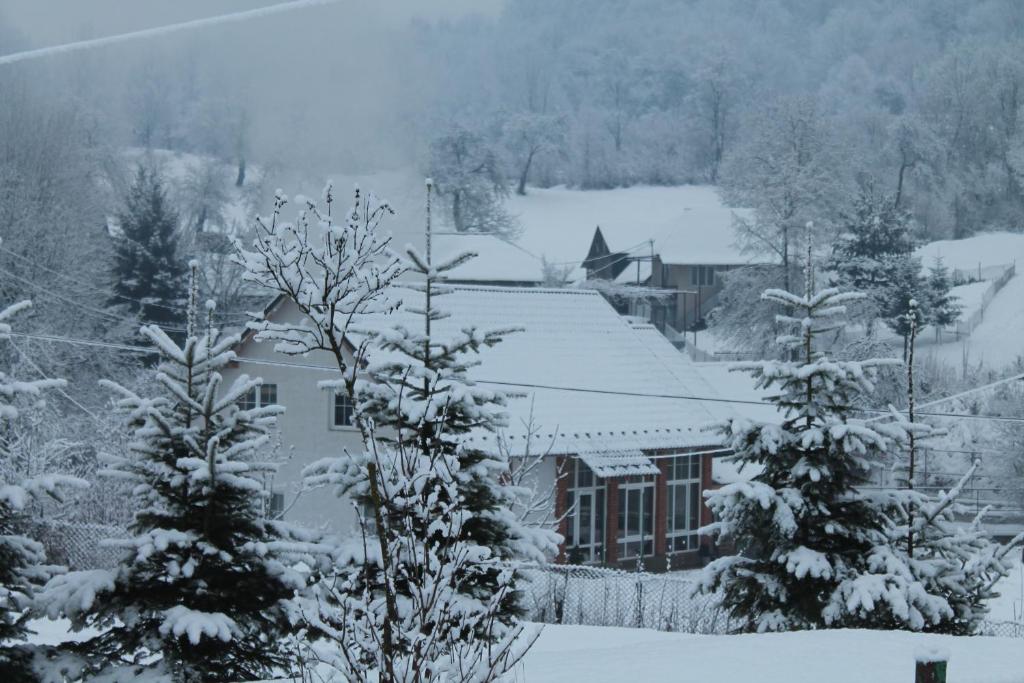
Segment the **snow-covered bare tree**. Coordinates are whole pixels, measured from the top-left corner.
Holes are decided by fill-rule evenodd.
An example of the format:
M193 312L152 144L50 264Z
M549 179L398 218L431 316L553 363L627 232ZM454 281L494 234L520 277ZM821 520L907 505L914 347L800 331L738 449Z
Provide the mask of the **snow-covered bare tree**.
M318 547L304 531L264 519L262 475L270 466L260 461L280 406L240 409L238 400L261 382L242 375L230 386L223 386L221 370L233 361L238 336L222 338L212 324L212 309L204 326L194 303L197 285L194 265L187 339L180 347L155 325L141 329L160 356L155 396L143 396L110 382L118 407L135 431L128 453L109 456L107 475L132 482L141 508L130 527L133 537L109 542L126 553L116 569L75 572L53 578L38 599L49 617L67 616L76 629L88 628L93 632L50 664L73 678L124 680L147 676L147 680L188 683L261 679L288 668L291 662L286 640L298 627L292 599L307 586L308 574L294 569L301 560L314 567Z
M443 202L446 218L457 232L490 233L513 237L517 230L517 221L504 207L504 199L510 193L498 153L485 136L460 125L455 125L431 142L430 170L437 183L437 191Z
M273 340L286 354L317 350L333 353L341 378L319 382L324 389L348 393L356 406L356 421L366 444L363 453L341 452L306 469L310 485L332 485L359 505L362 533L343 540L335 554L334 574L305 612L311 628L332 643L316 651L323 660L351 681L487 681L507 671L532 641L519 622L515 571L506 562L525 557L540 561L553 546L551 533L521 525L512 509L521 491L501 480L510 471L505 458L469 447L464 440L471 431L494 429L500 423L504 397L470 384L465 373L481 350L500 341L501 332L466 329L449 340L438 340L436 327L443 316L432 300L444 292L437 281L468 257L464 254L438 265L410 249L406 266L394 259L376 228L389 209L359 195L343 226L332 223L330 190L325 212L310 203L297 228L281 222L261 223L253 252L241 254L252 281L274 288L305 314L295 325L255 322L258 338ZM424 330L389 326L386 315L394 309L388 290L395 277L410 268L426 280L414 286Z
M41 544L22 533L18 525L31 502L46 497L61 499L64 491L70 487L81 488L87 483L72 476L35 472L30 475L18 470L7 447L12 435L17 433L19 420L26 409L39 402L43 391L64 386L61 380L19 380L0 370L0 424L4 435L0 442L0 678L11 683L29 683L38 680L34 662L39 652L27 643L29 610L37 592L50 576L64 569L45 565L45 553ZM10 318L30 305L27 301L0 310L0 339L8 339L11 332Z

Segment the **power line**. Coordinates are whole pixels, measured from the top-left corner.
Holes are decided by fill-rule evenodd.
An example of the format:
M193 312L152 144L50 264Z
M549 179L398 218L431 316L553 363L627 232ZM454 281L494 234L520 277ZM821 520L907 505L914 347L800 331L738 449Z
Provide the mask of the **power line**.
M23 61L123 43L162 36L190 29L205 28L216 25L238 22L295 10L322 5L333 4L340 0L294 0L257 9L193 20L121 34L14 53L0 56L0 66L11 64Z
M76 307L81 312L88 312L108 318L105 322L117 321L129 324L133 326L140 324L140 321L128 318L81 303L63 295L53 291L46 287L28 279L17 275L0 267L0 273L24 284L35 288L39 291L56 299ZM163 330L182 333L186 332L185 328L166 327L162 325Z
M25 256L11 250L0 242L0 251L19 259L29 265L54 275L65 279L80 287L82 284L78 279L34 261ZM145 306L159 308L176 313L182 313L180 307L167 306L159 303L146 302L142 300L111 292L107 292L97 287L91 286L86 286L91 290L95 292L130 302ZM222 319L226 319L230 317L248 318L243 314L237 314L234 316L229 316L221 314Z
M770 407L768 403L739 399L680 394L670 394L635 392L591 388L525 383L520 383L478 379L474 383L529 389L537 389L644 398L656 398L672 400L686 400L766 407ZM50 342L76 344L105 348L141 354L158 354L156 349L61 336L18 333L10 333L13 336ZM324 366L239 356L235 360L256 365L314 370L335 373L337 369ZM930 413L917 413L921 416L927 417L1024 423L1024 418L978 414ZM891 415L891 411L878 409L856 409L863 412Z
M8 341L21 357L27 363L45 380L51 380L43 370L12 340L8 338ZM101 419L91 411L80 403L69 394L60 386L53 387L70 402L99 424Z

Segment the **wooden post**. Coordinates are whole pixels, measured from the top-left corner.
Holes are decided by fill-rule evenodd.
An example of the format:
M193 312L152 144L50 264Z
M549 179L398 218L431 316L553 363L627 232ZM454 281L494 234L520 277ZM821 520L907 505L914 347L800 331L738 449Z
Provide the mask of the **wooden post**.
M937 649L928 649L918 652L916 656L915 683L946 683L947 677L948 653Z

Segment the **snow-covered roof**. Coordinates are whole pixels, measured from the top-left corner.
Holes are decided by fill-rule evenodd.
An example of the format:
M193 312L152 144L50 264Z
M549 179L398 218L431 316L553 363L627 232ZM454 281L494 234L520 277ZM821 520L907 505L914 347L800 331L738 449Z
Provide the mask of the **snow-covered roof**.
M741 253L736 244L734 216L748 216L749 210L725 207L715 187L703 185L673 187L638 186L608 190L571 190L566 188L530 189L525 197L516 196L509 199L508 208L519 220L522 230L518 243L530 252L554 261L578 263L583 261L595 230L599 225L612 252L650 253L653 239L654 249L666 263L680 264L733 265L751 262L751 257Z
M432 236L432 248L439 262L450 256L469 251L476 253L478 256L458 268L452 277L460 281L501 282L525 282L538 283L542 282L542 260L510 241L490 235L478 234L455 234L447 233Z
M450 293L436 299L436 304L450 315L433 325L439 339L473 325L479 329L520 327L524 330L508 335L502 343L481 352L481 364L471 370L471 378L488 387L523 394L509 401L509 426L501 436L512 454L526 452L528 425L534 423L530 452L627 454L648 449L699 447L716 444L719 436L702 428L722 418L725 405L675 398L682 395L715 396L714 391L693 368L693 364L659 336L656 330L635 329L597 292L590 290L452 285ZM418 320L400 312L389 319L389 323L418 324ZM495 445L495 435L478 435L473 438L482 445ZM405 295L404 309L415 308Z
M714 386L722 398L736 402L729 404L729 409L735 414L752 421L765 423L780 422L782 417L774 405L763 401L773 392L755 388L752 378L747 373L731 371L732 363L694 363L694 369L708 382ZM714 458L712 468L712 480L717 484L723 485L748 480L763 470L762 466L748 465L740 469L738 464L728 459Z

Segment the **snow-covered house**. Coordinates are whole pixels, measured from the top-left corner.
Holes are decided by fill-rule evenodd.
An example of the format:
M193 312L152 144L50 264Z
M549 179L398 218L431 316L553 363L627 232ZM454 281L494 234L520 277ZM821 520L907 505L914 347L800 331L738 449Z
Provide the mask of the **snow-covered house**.
M647 220L645 216L632 223L616 225L606 222L595 227L583 265L589 279L612 280L621 284L633 284L671 291L673 295L646 302L636 298L628 313L648 318L661 330L687 330L700 325L713 306L722 286L721 274L733 268L750 263L752 259L738 248L735 227L736 218L748 212L723 206L713 188L697 187L680 196L674 208L662 207L665 214L656 220Z
M701 493L712 483L712 453L720 453L717 434L703 427L727 415L728 405L698 400L717 395L702 373L649 325L634 327L617 313L599 293L587 290L455 285L440 303L452 315L435 326L524 329L483 354L471 376L481 384L517 393L509 402L509 422L500 434L478 434L471 437L478 448L503 449L513 457L543 456L535 482L538 492L552 491L550 510L566 540L560 558L565 561L634 565L641 555L649 568L665 567L669 555L674 567L697 563L701 542L696 529L710 520ZM241 342L234 372L262 376L265 385L248 399L256 403L277 402L287 409L280 419L282 466L273 485L275 507L285 518L344 531L353 528L355 516L352 505L323 490L302 492L301 471L308 463L343 449L360 450L359 436L352 426L352 407L345 398L319 390L316 384L333 373L326 357L288 358L250 337ZM271 320L293 320L299 315L286 301L278 301L266 311Z

